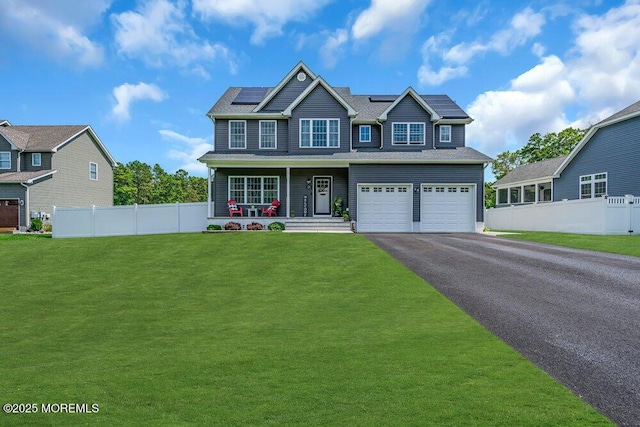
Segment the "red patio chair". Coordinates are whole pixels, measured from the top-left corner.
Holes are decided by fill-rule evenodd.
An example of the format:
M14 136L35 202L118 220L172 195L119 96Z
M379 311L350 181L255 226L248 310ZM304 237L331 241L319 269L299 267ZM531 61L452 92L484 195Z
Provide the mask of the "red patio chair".
M235 215L243 216L243 208L238 206L237 202L234 200L230 200L227 202L228 206L229 214L232 218Z
M277 210L280 205L280 203L278 199L274 200L273 201L270 206L266 208L262 208L262 215L268 214L268 217L275 216L277 215Z

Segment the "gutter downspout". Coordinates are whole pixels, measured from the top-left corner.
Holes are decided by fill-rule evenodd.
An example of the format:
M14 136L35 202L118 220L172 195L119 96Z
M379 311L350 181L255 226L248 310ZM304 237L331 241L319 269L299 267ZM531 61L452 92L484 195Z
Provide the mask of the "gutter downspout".
M19 183L25 188L25 201L24 206L25 212L24 216L25 222L25 226L28 227L29 225L29 221L30 209L29 204L30 206L29 199L29 186L23 183ZM19 226L20 228L20 223Z
M384 145L383 143L384 133L383 123L376 119L376 123L379 125L380 125L380 145L379 149L382 150Z
M350 152L354 151L353 150L353 123L354 119L352 118L350 118Z
M216 152L215 147L216 147L215 140L215 118L214 118L210 116L208 117L211 119L213 126L213 130L212 137L213 147L212 151Z

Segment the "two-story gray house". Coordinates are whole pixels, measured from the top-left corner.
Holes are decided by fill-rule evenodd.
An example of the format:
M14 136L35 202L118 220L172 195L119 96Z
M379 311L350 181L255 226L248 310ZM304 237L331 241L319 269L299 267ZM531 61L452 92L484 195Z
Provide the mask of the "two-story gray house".
M0 125L0 227L7 228L28 227L33 217L47 217L51 214L52 206L83 206L92 205L111 206L113 202L113 168L116 162L90 126L85 125L73 126L14 126L4 119Z
M584 199L607 196L640 195L640 174L639 170L640 158L640 100L614 114L591 127L587 133L569 155L546 160L521 166L511 171L495 183L497 207L512 205L553 201Z
M332 215L332 202L339 197L359 232L474 232L483 228L484 165L492 159L465 145L465 126L473 120L446 95L420 95L411 87L397 95L355 95L346 87L333 87L300 61L275 87L229 87L206 115L214 122L214 148L199 159L209 168L209 200L214 206L210 219L229 219L227 200L235 200L246 215L247 207L265 207L276 199L280 201L279 217L328 217Z

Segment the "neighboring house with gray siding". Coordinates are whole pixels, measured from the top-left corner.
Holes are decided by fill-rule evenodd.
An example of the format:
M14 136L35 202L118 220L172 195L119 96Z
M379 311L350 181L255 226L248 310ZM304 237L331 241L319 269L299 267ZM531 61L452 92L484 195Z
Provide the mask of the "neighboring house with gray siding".
M580 199L587 199L606 196L640 195L640 100L593 126L569 155L521 166L511 171L493 185L497 194L497 207L518 204Z
M29 226L32 218L39 216L46 217L51 214L52 206L83 206L92 205L109 206L113 205L113 168L116 162L90 126L83 125L73 126L15 126L4 120L0 128L0 227L8 227Z
M484 166L492 159L465 145L465 126L473 120L446 95L420 95L411 86L399 95L355 95L346 87L333 87L300 61L275 87L229 87L206 115L214 122L214 149L198 159L209 167L209 202L214 202L209 216L212 222L228 221L227 200L235 200L247 216L248 208L264 208L277 199L281 204L277 214L281 219L293 216L321 218L335 214L332 203L338 197L359 231L376 232L473 232L483 229Z

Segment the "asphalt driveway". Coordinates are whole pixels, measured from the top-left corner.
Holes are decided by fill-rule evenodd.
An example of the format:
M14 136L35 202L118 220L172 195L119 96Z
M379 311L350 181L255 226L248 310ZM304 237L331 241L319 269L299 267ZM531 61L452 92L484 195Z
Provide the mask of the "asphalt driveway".
M368 238L411 269L500 338L619 425L640 425L640 258L621 256L469 234L368 234Z

